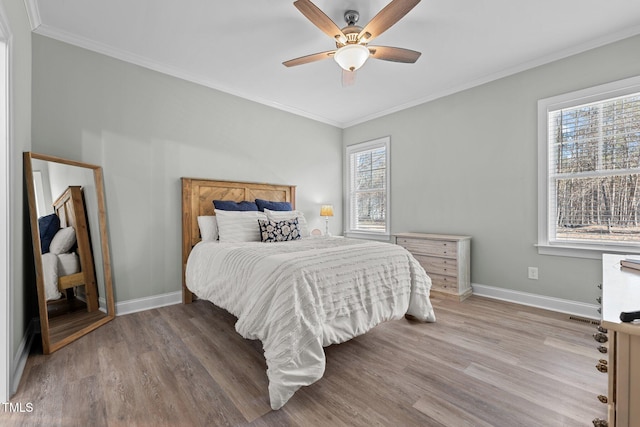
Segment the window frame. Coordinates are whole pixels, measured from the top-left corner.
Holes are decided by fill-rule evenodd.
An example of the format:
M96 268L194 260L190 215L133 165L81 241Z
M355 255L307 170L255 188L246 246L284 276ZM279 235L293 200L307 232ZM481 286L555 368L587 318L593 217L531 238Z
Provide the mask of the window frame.
M536 245L539 254L596 259L601 259L603 253L635 253L640 254L640 245L589 242L579 242L575 241L565 242L550 240L550 233L554 226L551 222L556 217L550 213L549 168L549 140L548 118L551 111L601 101L640 92L640 76L638 76L542 99L538 101L538 241Z
M391 233L391 224L390 217L391 199L390 195L391 191L391 167L390 136L386 136L367 141L346 145L344 159L344 174L345 190L344 204L345 208L344 213L344 234L348 237L355 237L379 240L389 240ZM385 204L386 208L385 213L385 230L381 231L357 229L352 227L353 210L351 192L351 155L359 152L368 151L380 147L385 147Z

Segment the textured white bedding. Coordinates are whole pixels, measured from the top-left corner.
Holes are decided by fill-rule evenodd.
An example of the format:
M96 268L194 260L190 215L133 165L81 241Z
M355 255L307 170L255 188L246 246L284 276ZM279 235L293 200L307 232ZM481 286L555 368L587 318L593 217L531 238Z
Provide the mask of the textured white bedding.
M201 242L191 251L186 270L186 285L193 293L227 310L238 318L236 329L244 338L262 340L268 369L270 403L273 409L281 408L299 387L311 384L322 377L325 367L324 346L345 341L364 333L381 322L409 314L423 321L434 322L435 316L429 298L431 280L410 253L398 245L353 239L325 238L275 243L250 242L246 243Z
M64 276L74 274L80 272L79 256L74 252L69 253L64 253L58 254L58 276Z
M42 254L43 274L43 278L46 298L46 301L58 299L62 296L58 289L58 256L55 254L50 252L48 253Z
M62 296L58 289L58 281L60 277L77 273L80 271L80 267L78 255L74 252L57 254L49 252L42 255L43 271L43 276L45 289L45 293L47 301L61 298Z

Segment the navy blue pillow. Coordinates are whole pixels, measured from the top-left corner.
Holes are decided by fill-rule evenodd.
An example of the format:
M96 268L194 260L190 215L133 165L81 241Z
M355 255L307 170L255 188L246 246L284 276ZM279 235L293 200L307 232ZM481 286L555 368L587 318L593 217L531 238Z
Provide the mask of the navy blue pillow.
M292 206L290 202L285 202L269 201L261 199L254 199L259 211L264 211L264 209L268 209L274 211L292 211Z
M38 218L38 227L40 236L42 253L44 254L49 252L49 248L52 240L60 228L60 221L58 216L55 213Z
M214 200L213 202L215 210L216 209L228 211L258 211L258 208L255 202L245 201L237 202L229 200Z

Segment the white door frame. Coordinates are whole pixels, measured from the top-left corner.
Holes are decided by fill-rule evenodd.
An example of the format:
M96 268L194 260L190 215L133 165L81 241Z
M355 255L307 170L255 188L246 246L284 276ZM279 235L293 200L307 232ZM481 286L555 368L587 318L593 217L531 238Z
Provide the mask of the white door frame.
M4 9L0 3L0 166L0 218L0 402L6 402L10 399L11 387L11 372L12 322L13 310L12 306L13 296L11 287L12 271L11 243L16 234L10 226L12 217L10 208L11 190L13 188L11 160L13 152L11 119L12 109L10 75L11 43L12 37Z

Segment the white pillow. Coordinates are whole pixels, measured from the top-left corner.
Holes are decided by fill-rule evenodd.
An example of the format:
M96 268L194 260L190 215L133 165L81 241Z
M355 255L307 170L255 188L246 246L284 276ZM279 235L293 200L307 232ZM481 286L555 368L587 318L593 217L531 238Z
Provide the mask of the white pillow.
M308 225L303 212L297 210L289 211L275 211L267 209L264 209L265 215L266 213L268 219L272 221L286 220L296 218L298 218L298 224L300 231L301 237L305 238L310 236Z
M261 241L261 234L258 219L266 220L267 218L264 213L256 211L226 211L215 209L217 219L219 238L219 242L244 242Z
M212 216L198 216L197 219L200 231L202 241L214 241L218 240L218 228L217 221L215 216L211 215Z
M65 227L67 228L62 228L56 233L51 242L50 247L50 253L56 254L67 253L72 247L76 242L76 237L75 230L71 227Z

